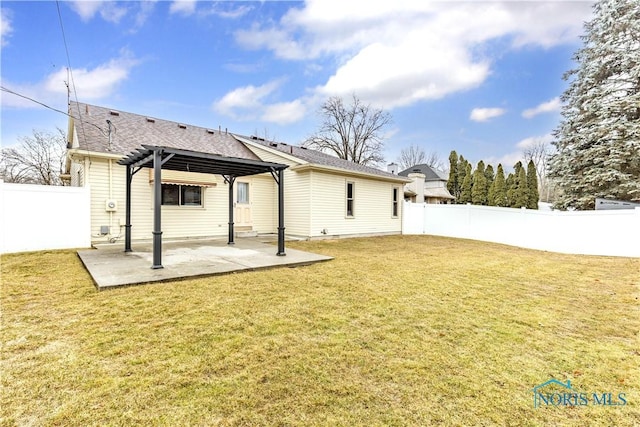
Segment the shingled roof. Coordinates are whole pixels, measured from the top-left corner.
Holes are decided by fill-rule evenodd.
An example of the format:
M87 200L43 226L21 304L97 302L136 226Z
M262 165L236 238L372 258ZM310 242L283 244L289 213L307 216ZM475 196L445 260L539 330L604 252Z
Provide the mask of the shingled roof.
M378 176L399 181L410 181L404 177L392 174L384 171L345 160L314 150L278 142L270 142L260 138L238 135L223 131L195 126L88 104L71 102L69 113L74 120L79 149L88 151L121 155L123 156L143 146L161 146L245 159L260 160L242 141L246 141L264 146L298 158L310 164ZM111 122L111 135L109 135L109 122Z
M359 164L349 161L315 150L305 148L301 146L287 144L279 142L267 141L261 138L243 136L237 135L240 139L248 140L298 158L311 164L346 170L380 176L387 178L394 178L399 181L409 181L403 177L371 167Z
M228 132L179 123L83 103L71 102L69 113L74 119L79 149L96 152L125 155L145 145L169 147L244 159L260 160L255 154ZM111 122L111 132L108 131L110 127L108 121Z
M425 181L447 181L449 177L445 177L443 172L433 168L426 164L419 164L406 169L398 173L398 175L403 176L407 176L411 173L421 173L425 175Z

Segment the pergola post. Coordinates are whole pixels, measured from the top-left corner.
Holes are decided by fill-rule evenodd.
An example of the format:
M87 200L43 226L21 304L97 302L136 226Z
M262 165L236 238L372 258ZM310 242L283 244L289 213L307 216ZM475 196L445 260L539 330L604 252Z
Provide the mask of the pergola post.
M228 208L228 244L231 245L235 244L234 239L234 209L233 205L234 195L234 185L236 177L234 176L228 176L228 183L229 187L228 200L229 205Z
M277 256L285 256L285 238L284 215L284 178L283 170L279 169L277 174L278 176L278 230L278 249Z
M133 173L131 165L126 165L126 189L125 212L125 252L132 252L131 243L131 189Z
M153 234L153 262L152 269L159 269L163 268L161 261L162 253L162 242L161 219L161 181L162 159L162 151L156 148L153 152L154 189L154 226L152 234Z

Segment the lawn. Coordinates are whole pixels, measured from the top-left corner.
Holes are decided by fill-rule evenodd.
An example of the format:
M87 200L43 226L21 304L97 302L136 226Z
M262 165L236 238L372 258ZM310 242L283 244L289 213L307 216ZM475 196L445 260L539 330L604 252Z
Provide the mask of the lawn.
M333 261L291 269L278 269L125 288L97 292L73 250L8 255L2 256L2 333L0 425L222 425L487 425L640 425L640 358L639 331L640 259L560 255L479 242L424 236L394 236L390 237L290 243L290 247L334 256ZM552 378L570 383L576 393L611 393L615 404L621 392L627 405L546 406L534 409L532 388Z

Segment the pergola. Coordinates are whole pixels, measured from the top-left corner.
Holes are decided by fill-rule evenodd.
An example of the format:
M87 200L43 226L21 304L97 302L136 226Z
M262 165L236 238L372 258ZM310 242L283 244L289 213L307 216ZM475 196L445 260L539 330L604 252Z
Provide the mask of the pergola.
M133 176L143 168L153 168L154 183L153 194L154 205L153 248L153 260L152 269L163 268L161 260L162 254L161 205L161 169L189 172L195 172L222 175L225 181L229 186L229 201L228 244L234 244L234 211L233 206L234 184L237 177L253 175L270 172L278 186L278 249L276 255L285 256L284 229L284 188L283 171L289 166L283 164L231 157L168 147L143 145L141 147L117 162L121 165L126 166L126 197L125 252L131 252L131 187Z

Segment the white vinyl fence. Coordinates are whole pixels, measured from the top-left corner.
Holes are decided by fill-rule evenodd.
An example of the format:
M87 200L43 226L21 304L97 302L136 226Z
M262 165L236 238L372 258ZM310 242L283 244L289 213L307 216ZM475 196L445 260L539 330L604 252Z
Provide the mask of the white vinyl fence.
M573 254L640 257L640 208L628 210L586 211L563 212L559 211L543 211L470 205L450 205L420 204L404 202L403 211L403 234L424 234L471 239L506 244L520 247Z
M5 253L57 249L90 247L90 191L88 187L70 187L17 184L11 184L0 182L0 253Z

